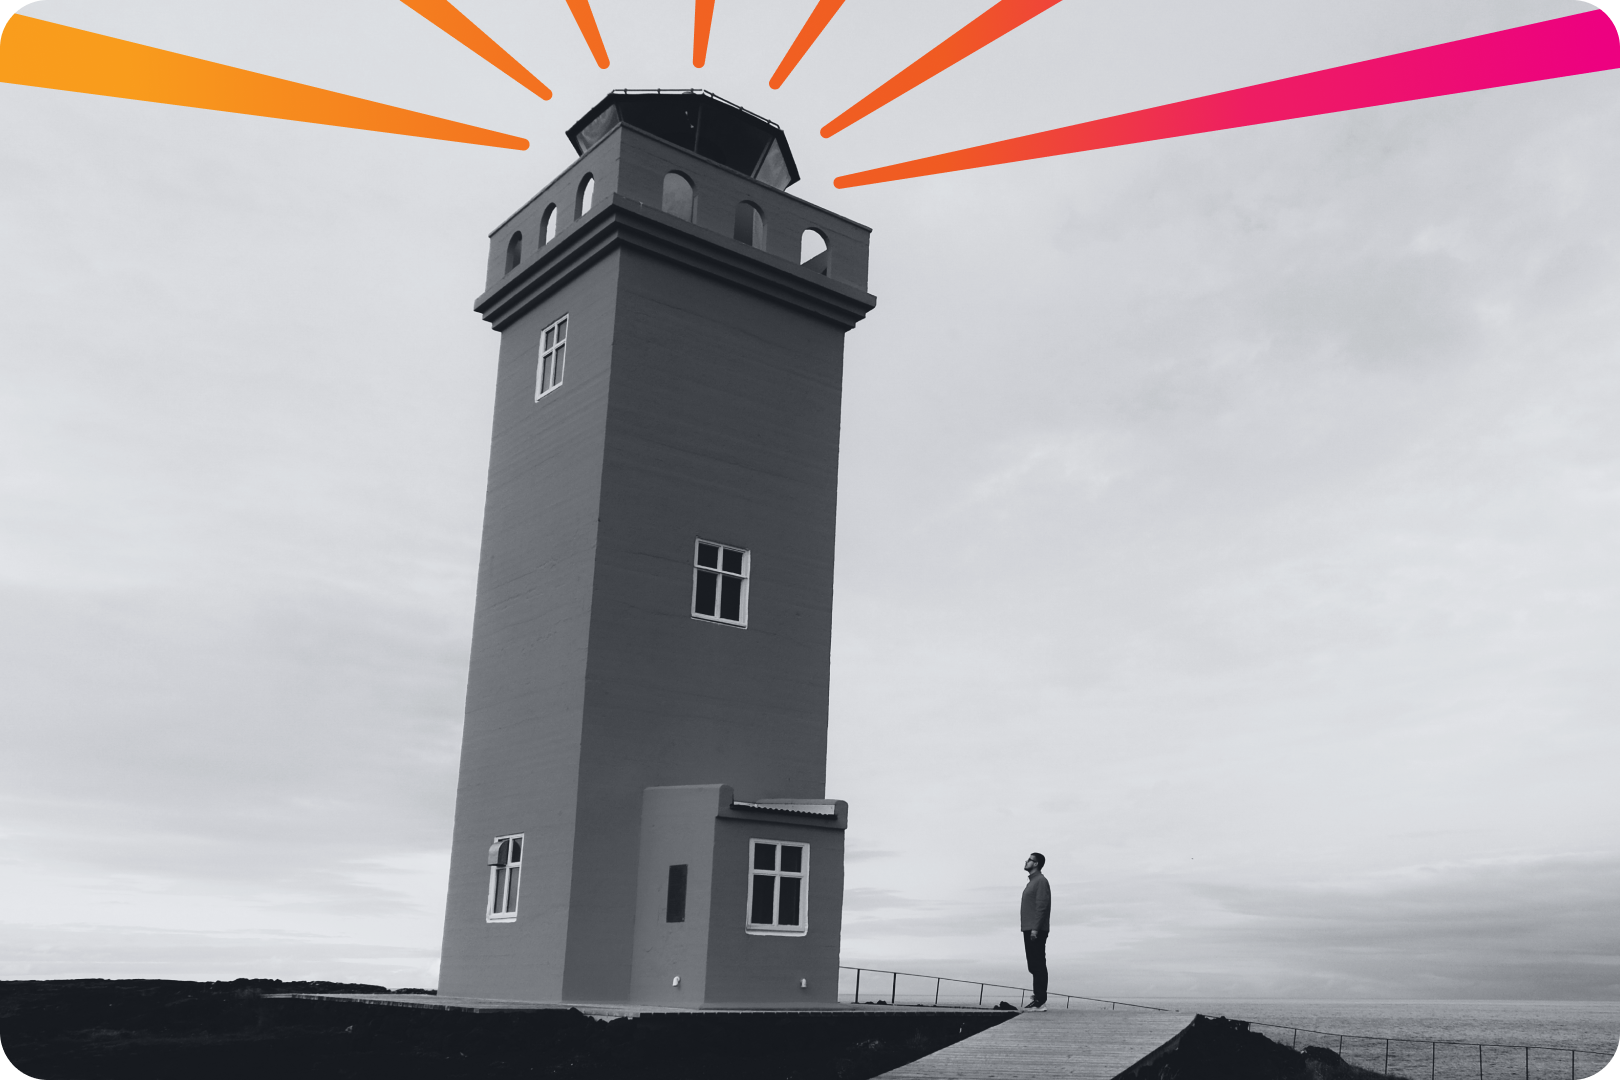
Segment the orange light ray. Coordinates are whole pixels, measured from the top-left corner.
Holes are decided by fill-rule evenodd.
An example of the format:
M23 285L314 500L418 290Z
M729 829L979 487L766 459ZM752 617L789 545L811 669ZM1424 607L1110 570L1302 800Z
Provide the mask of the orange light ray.
M1061 1L1059 0L1000 0L996 4L832 120L820 130L821 137L830 137L943 71Z
M768 82L771 89L779 89L842 5L845 0L820 0L819 1Z
M606 69L610 63L605 46L588 0L566 0L567 5L588 45L599 68Z
M526 139L314 87L17 14L7 22L0 40L0 82L342 127L522 150L530 146Z
M409 7L472 51L544 100L552 98L552 91L460 11L448 0L401 0Z
M702 68L705 64L713 16L715 0L695 0L694 20L693 67Z

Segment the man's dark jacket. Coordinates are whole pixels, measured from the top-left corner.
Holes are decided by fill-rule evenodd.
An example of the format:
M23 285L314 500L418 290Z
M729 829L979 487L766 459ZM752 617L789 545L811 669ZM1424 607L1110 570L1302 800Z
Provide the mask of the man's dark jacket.
M1022 932L1026 933L1032 930L1044 933L1049 932L1051 901L1049 884L1040 871L1036 870L1031 876L1022 894L1020 915Z

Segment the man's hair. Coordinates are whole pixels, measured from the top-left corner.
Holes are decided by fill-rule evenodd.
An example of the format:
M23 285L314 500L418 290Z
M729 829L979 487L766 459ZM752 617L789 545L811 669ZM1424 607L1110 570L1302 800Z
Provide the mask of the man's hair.
M1036 861L1037 861L1037 869L1044 869L1044 865L1046 860L1044 855L1038 852L1032 852L1030 857Z

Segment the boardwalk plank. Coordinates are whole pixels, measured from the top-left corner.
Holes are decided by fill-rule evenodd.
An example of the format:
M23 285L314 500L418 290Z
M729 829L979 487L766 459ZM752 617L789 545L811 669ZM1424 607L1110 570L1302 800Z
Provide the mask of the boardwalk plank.
M1110 1080L1178 1033L1192 1020L1190 1015L1132 1010L1058 1010L1041 1013L1022 1013L1007 1022L885 1074L878 1080Z

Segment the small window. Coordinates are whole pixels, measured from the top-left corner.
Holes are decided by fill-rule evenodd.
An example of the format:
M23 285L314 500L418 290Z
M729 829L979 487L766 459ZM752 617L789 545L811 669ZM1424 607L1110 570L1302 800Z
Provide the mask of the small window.
M564 316L546 328L543 332L540 345L535 394L536 401L563 383L567 343L568 316Z
M751 559L748 551L700 540L696 541L692 614L696 618L745 627L747 622L748 582Z
M542 227L543 243L549 243L555 238L558 226L558 219L557 208L555 204L550 204L546 209L542 218Z
M588 174L579 185L576 206L576 219L581 218L591 210L593 204L595 184L594 176Z
M802 231L800 261L802 267L822 275L828 275L828 247L825 236L818 230L812 228Z
M666 906L666 923L685 922L688 864L678 864L669 866Z
M760 209L752 203L746 201L738 204L734 219L734 239L758 249L765 249L765 223Z
M522 256L522 232L514 232L510 238L507 247L505 265L505 273L509 273L520 265Z
M524 835L516 834L496 838L489 849L488 861L490 872L486 917L487 922L508 922L516 920L518 908Z
M750 842L750 863L748 905L745 929L750 933L802 937L808 930L807 905L808 845L753 838Z
M663 179L662 204L663 211L685 221L691 221L693 217L693 187L689 180L679 172L668 172Z

